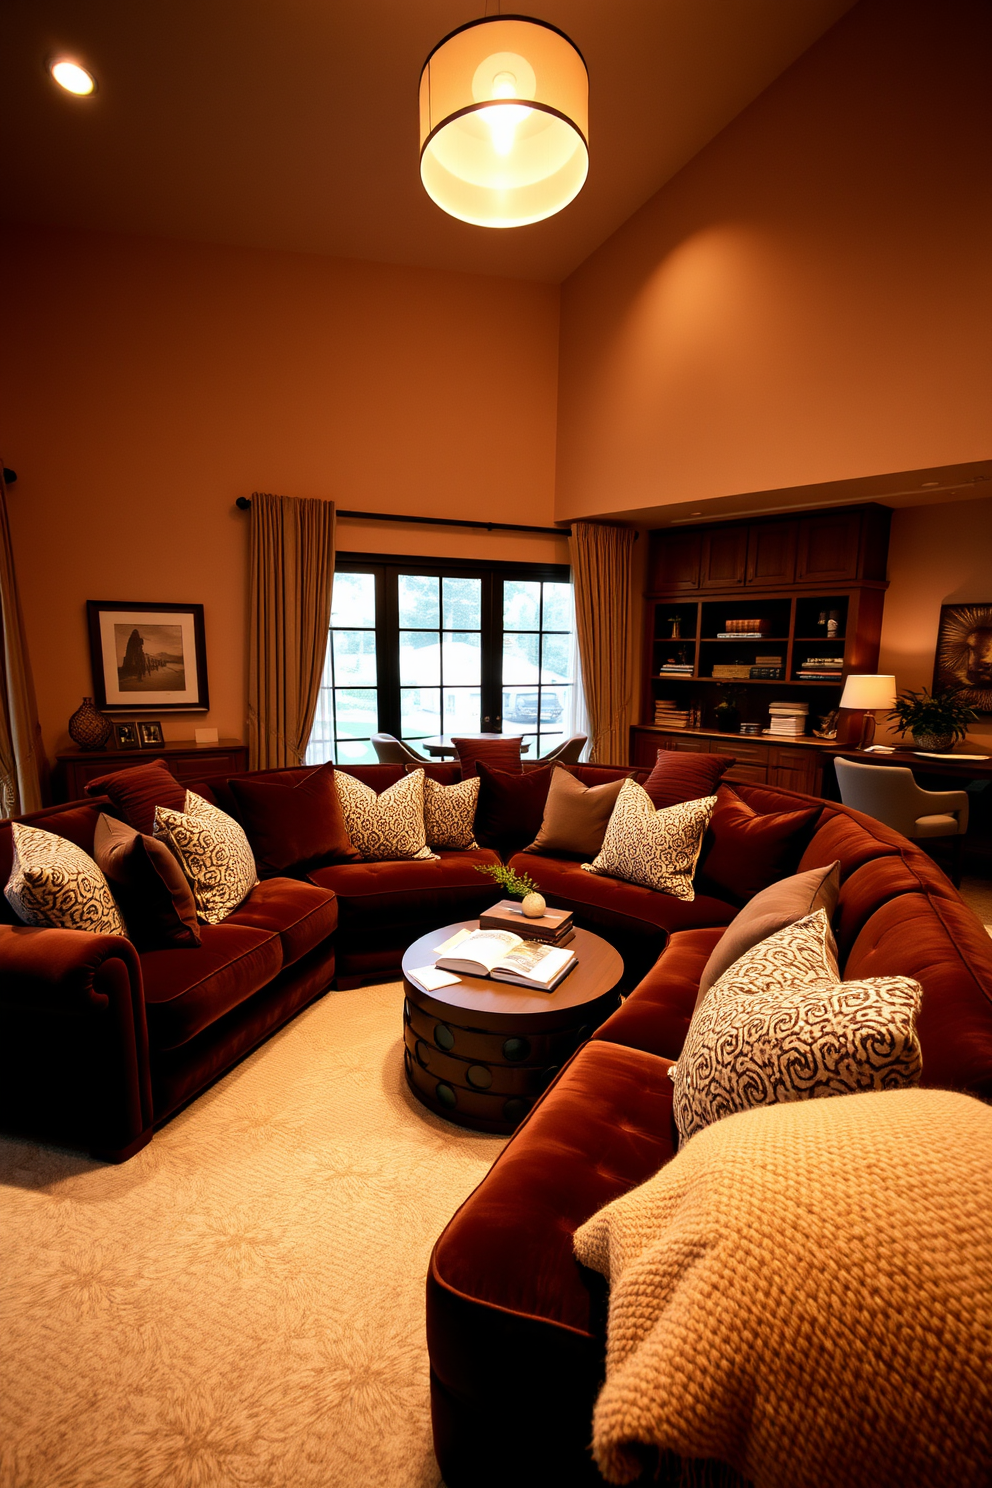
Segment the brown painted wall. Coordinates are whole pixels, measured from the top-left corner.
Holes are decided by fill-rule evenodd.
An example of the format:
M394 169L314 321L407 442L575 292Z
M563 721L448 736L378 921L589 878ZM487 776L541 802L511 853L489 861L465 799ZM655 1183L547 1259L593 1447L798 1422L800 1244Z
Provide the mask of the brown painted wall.
M992 380L985 328L989 325L990 155L986 87L990 10L986 0L863 0L599 249L562 287L557 509L560 519L985 459L992 448Z
M20 477L8 494L16 557L46 745L51 754L68 743L66 720L91 685L84 615L86 598L205 603L211 713L164 717L167 738L190 738L195 724L216 725L222 736L242 736L244 718L247 520L232 503L255 488L326 499L357 509L549 524L553 519L558 294L557 287L352 261L112 236L5 229L0 268L6 286L0 390L0 450ZM567 561L562 540L340 523L338 546L362 550Z
M894 674L898 691L932 686L940 605L955 603L992 603L992 499L896 510L893 514L889 553L890 586L886 595L879 666L880 671ZM970 728L968 738L983 750L992 753L992 717L986 715ZM892 730L879 726L878 741L898 742Z

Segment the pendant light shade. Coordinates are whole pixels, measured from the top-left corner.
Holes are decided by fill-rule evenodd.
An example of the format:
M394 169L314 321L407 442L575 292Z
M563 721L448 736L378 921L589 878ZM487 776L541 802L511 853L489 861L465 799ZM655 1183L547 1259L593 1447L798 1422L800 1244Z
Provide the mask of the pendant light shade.
M588 169L588 75L582 55L564 34L548 24L524 17L491 17L470 23L445 38L426 59L420 82L421 179L430 197L448 214L478 226L505 228L537 222L556 213L573 200L584 184Z

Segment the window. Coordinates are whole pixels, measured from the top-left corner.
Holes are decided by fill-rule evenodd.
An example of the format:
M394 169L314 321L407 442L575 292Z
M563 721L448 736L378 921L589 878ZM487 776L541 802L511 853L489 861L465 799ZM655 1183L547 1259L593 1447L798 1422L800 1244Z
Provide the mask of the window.
M563 566L449 564L420 559L378 559L341 554L336 567L330 634L320 695L307 755L309 764L333 758L342 764L375 762L372 734L389 732L411 743L437 735L491 731L524 736L532 759L575 731L581 702L569 570Z

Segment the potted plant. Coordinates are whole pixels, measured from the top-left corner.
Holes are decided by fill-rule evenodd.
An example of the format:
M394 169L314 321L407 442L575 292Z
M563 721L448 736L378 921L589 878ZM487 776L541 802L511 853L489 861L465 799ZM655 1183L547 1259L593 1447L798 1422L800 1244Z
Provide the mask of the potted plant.
M726 688L720 687L721 696L715 710L715 724L718 731L726 733L734 733L739 730L740 722L739 702L742 696L740 689L732 687Z
M957 739L965 738L968 725L976 719L975 711L961 698L959 689L950 689L932 694L925 687L918 692L908 691L901 694L887 718L898 722L898 732L902 734L910 732L917 748L929 751L943 751L949 749Z
M517 874L510 867L502 865L476 865L476 871L490 877L508 894L521 899L521 908L524 915L529 918L539 918L544 915L546 908L546 901L539 891L537 883L526 873Z

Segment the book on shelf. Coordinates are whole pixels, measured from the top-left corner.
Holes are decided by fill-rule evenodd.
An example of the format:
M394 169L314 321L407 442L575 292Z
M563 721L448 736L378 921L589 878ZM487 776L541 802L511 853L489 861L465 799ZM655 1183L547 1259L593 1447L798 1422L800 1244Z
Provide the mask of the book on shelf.
M764 655L756 654L754 664L758 666L773 666L778 667L782 666L784 660L782 656Z
M711 676L718 680L743 680L750 679L751 664L726 664L714 664L711 670Z
M749 670L749 677L753 680L780 680L782 676L782 667L777 665L776 666L766 665L752 665Z
M768 634L771 628L770 623L767 618L748 617L741 619L726 619L723 632L717 633L721 636L729 636L735 638L754 635L761 637Z
M434 963L437 968L456 973L489 978L536 990L553 991L576 964L575 952L567 948L550 946L507 930L484 930L480 929L454 936L448 944L451 948Z
M791 707L773 704L769 706L769 712L772 718L779 717L800 717L805 718L808 714L808 706L802 705Z
M662 676L667 675L671 675L691 677L693 674L693 667L690 665L684 665L666 664L661 667L658 675Z
M744 640L756 640L765 638L765 632L755 630L739 632L721 631L717 633L717 639Z
M840 682L842 675L841 671L833 672L812 672L802 671L797 674L796 680L811 681Z
M543 916L532 918L524 916L519 901L504 899L479 915L479 928L486 930L508 930L525 938L548 944L562 945L574 938L574 919L572 911L547 908Z

